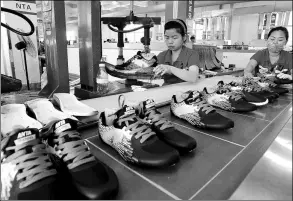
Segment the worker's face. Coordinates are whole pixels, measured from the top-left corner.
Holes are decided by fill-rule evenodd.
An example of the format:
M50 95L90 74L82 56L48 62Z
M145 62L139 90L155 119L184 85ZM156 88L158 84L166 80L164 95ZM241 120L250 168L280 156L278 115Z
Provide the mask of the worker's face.
M281 51L283 49L287 42L286 39L285 35L283 31L275 31L271 33L270 37L269 37L267 42L267 46L269 50L269 51L274 52L276 53Z
M169 29L165 31L165 40L166 44L170 50L175 51L181 48L185 40L185 35L183 38L182 35L179 33L178 33L176 29Z

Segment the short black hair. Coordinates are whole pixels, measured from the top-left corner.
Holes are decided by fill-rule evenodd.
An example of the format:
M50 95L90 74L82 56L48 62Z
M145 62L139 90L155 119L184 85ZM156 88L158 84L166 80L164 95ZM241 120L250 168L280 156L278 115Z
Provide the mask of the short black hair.
M183 20L179 19L176 20L180 20L184 26L183 28L182 25L178 22L174 21L170 21L165 24L164 27L164 33L167 30L172 29L174 28L182 37L186 35L187 34L185 30L187 30L187 26L185 22Z
M190 40L195 39L195 36L191 36L190 39Z
M286 41L288 41L289 35L287 28L286 28L282 26L277 26L279 27L275 27L270 30L268 34L268 39L272 33L276 31L282 31L285 35Z

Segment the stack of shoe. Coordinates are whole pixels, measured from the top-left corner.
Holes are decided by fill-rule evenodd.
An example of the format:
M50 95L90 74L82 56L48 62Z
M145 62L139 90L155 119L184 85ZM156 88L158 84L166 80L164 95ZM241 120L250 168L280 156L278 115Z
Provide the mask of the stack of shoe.
M217 86L216 90L212 93L208 93L207 88L203 88L203 95L205 100L211 105L215 107L217 107L227 111L236 112L249 112L253 111L257 109L257 106L248 102L244 99L244 97L241 92L235 91L232 90L225 86L223 81L220 81Z
M234 127L234 122L230 119L227 118L216 112L216 111L212 106L208 104L204 98L203 94L197 91L188 91L183 93L172 96L171 103L171 114L172 114L181 119L185 120L191 124L197 127L209 129L229 129Z

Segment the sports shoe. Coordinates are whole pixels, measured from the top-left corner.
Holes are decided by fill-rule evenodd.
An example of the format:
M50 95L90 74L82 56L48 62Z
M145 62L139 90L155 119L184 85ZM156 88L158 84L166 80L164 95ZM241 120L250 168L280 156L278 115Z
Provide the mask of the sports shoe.
M171 113L177 117L185 120L191 124L198 127L202 128L211 129L228 129L234 127L234 122L227 118L216 112L216 110L205 101L202 94L197 91L188 91L179 95L173 95L171 101Z
M280 95L284 94L289 92L289 90L284 88L278 87L277 84L275 84L273 80L275 79L270 79L270 78L261 74L258 74L258 76L260 79L258 82L259 85L263 87L268 87L271 91Z
M1 168L4 171L8 171L7 174L1 176L2 189L1 196L3 196L3 188L8 188L5 197L14 200L31 200L38 199L42 200L57 199L61 199L58 195L58 183L61 183L57 179L57 172L50 160L49 156L46 150L46 146L41 142L38 129L30 128L25 129L18 129L13 131L1 140ZM10 186L10 181L12 181L12 186Z
M163 117L163 115L156 109L154 100L150 99L145 100L147 101L141 101L137 107L137 111L138 117L142 119L142 120L150 125L152 129L157 135L159 139L170 145L176 149L181 153L191 152L192 151L196 148L197 144L196 140L188 135L185 134L177 130L172 123L172 122Z
M135 55L127 61L121 65L117 65L116 68L116 69L123 70L131 70L144 68L151 67L155 67L157 64L157 58L155 54L151 53L147 53L139 51L138 51L136 55Z
M250 92L248 90L244 90L244 87L239 83L233 81L225 85L225 87L226 87L233 91L241 92L243 95L244 99L248 102L257 106L263 106L268 104L269 103L268 99L256 93Z
M155 132L146 124L139 119L135 113L135 108L125 105L123 107L114 113L111 113L106 110L102 113L99 122L99 133L101 138L103 142L109 145L115 149L125 161L134 164L141 166L154 167L160 167L171 166L179 161L179 153L174 149L168 145L158 139Z
M262 87L252 78L250 78L244 77L242 81L242 85L244 88L244 93L247 92L249 92L255 95L256 94L257 94L266 98L270 101L268 102L273 102L275 99L279 97L280 96L276 93L268 91L267 89Z
M220 81L217 86L217 89L212 93L208 93L207 88L203 88L203 96L206 101L211 105L215 107L217 107L227 111L236 112L250 112L256 110L257 108L256 106L252 104L247 102L243 97L242 93L240 92L229 90L229 88L225 87L224 88L224 83Z
M48 146L50 150L67 164L68 171L72 177L72 181L78 190L89 199L112 199L118 194L118 180L116 175L113 170L92 155L89 148L84 140L82 140L80 134L76 131L77 125L77 121L70 119L65 119L63 120L54 120L47 124L42 130L42 138Z

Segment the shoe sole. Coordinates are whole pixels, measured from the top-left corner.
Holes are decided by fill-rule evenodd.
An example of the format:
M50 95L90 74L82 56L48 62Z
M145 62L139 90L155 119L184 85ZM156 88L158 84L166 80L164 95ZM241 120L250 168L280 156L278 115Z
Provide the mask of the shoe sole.
M269 102L267 98L265 102L249 102L249 103L253 104L257 106L263 106L268 104Z

